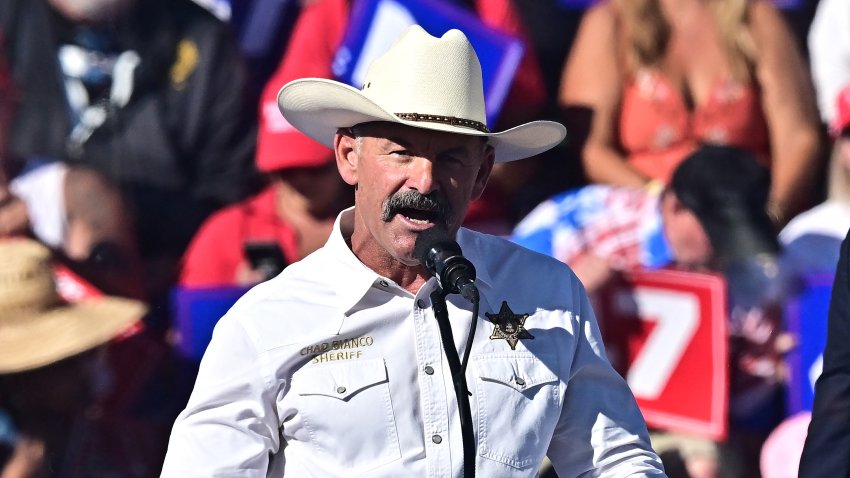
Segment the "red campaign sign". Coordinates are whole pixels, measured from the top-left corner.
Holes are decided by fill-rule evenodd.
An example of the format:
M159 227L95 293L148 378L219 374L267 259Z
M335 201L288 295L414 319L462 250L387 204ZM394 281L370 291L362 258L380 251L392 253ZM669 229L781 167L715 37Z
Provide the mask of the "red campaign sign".
M719 440L726 438L729 387L726 284L722 276L673 270L638 272L600 291L596 308L609 357L613 364L629 383L648 425L653 428L691 433Z

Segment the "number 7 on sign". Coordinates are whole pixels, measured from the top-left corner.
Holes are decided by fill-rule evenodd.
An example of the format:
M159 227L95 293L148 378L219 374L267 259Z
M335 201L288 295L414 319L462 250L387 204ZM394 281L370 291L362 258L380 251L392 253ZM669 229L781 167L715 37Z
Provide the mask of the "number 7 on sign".
M697 297L692 294L643 287L639 287L632 291L620 291L617 295L615 302L618 312L646 322L656 322L655 327L631 364L625 378L637 399L656 400L664 389L699 326L699 303Z

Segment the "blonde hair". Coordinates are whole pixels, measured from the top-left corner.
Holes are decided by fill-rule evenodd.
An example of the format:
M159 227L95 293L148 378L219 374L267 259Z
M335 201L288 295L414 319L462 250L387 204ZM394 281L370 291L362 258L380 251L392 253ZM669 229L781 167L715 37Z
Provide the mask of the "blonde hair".
M643 67L653 68L659 66L663 60L670 36L671 28L664 16L659 0L613 0L619 11L627 33L626 42L626 62L631 73ZM719 29L724 48L730 61L733 77L742 81L748 81L752 75L752 68L756 55L756 47L748 26L748 16L751 0L711 0L709 7Z

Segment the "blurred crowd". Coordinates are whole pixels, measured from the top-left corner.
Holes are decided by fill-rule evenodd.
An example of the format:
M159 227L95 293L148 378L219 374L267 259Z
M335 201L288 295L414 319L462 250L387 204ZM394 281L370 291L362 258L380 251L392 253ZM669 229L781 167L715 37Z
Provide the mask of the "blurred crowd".
M5 0L0 3L0 451L0 477L157 476L171 424L191 391L196 358L180 354L174 291L246 288L265 280L324 245L338 213L353 204L353 190L340 179L332 151L293 129L278 112L277 91L288 81L302 77L336 78L335 62L359 0ZM769 476L759 465L760 446L784 418L781 356L795 345L782 328L781 303L799 278L815 272L834 273L840 243L850 226L850 2L842 0L775 1L771 0L420 0L464 10L485 26L522 41L523 52L493 127L502 129L534 119L554 119L567 125L568 140L561 146L531 159L497 165L483 197L472 203L465 226L505 237L570 264L592 295L619 276L643 269L671 268L724 274L730 285L730 334L733 370L729 439L723 443L656 430L653 439L672 477ZM752 393L755 374L764 393ZM753 353L764 359L755 373Z

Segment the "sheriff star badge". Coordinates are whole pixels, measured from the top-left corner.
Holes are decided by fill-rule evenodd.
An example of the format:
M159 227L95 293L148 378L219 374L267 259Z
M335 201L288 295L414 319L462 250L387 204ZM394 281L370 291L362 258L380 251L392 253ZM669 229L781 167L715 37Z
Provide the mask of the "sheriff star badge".
M503 301L499 313L485 313L485 315L494 325L494 329L489 338L492 340L505 339L513 351L517 344L521 339L535 339L524 327L524 323L530 314L516 314L511 310L506 301Z

